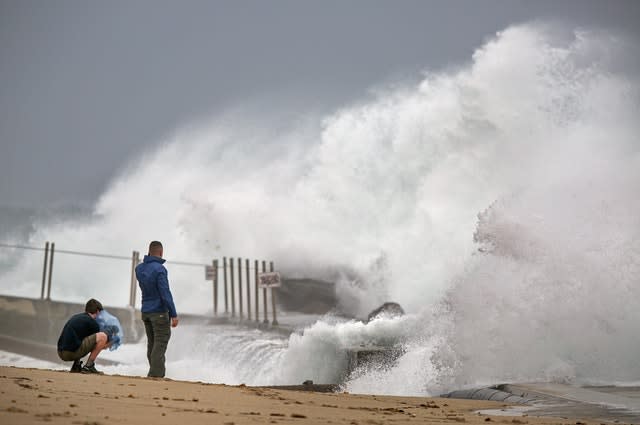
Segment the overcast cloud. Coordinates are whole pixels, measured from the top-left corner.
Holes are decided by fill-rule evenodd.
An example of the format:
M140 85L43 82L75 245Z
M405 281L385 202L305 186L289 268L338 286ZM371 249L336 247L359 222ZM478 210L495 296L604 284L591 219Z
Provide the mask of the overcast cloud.
M420 71L468 61L473 50L491 35L511 24L537 19L565 21L571 25L594 26L639 34L640 1L625 1L474 1L171 1L149 0L123 1L56 1L0 0L0 205L36 206L93 202L118 170L131 157L161 141L171 131L195 119L215 115L230 107L256 98L291 99L315 109L329 109L364 97L368 88L395 78L419 78Z

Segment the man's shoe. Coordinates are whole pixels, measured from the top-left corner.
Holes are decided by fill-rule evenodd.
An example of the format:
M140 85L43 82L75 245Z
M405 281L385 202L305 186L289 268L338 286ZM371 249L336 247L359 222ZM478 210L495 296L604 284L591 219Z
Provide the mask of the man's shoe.
M75 360L70 370L70 372L74 373L78 373L81 372L82 368L82 361L80 360Z
M88 374L102 374L102 372L98 371L95 367L95 363L94 365L88 366L86 365L82 367L81 372L81 373Z

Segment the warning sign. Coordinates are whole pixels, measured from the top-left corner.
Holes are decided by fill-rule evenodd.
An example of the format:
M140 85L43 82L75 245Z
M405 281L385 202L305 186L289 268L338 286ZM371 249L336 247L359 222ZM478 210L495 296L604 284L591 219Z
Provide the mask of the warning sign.
M217 283L217 267L213 266L207 266L209 265L205 266L205 280L210 280L214 282L215 283Z
M263 288L267 288L280 287L281 285L281 278L279 272L269 272L265 273L259 273L258 276L259 287Z

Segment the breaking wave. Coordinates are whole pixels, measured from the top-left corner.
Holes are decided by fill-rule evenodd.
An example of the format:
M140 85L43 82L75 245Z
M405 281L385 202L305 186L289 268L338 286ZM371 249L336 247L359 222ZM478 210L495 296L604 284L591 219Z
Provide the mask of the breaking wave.
M179 131L156 150L130 164L100 198L88 223L63 222L36 229L29 237L33 244L49 239L76 249L129 252L132 248L143 251L148 240L162 239L169 259L173 255L205 262L220 255L272 258L283 273L337 280L342 309L361 317L387 299L400 303L409 314L402 326L390 326L380 333L411 329L404 337L405 354L388 368L356 371L345 387L352 392L428 393L504 380L569 380L605 382L639 380L640 276L640 85L638 79L639 48L626 39L603 32L565 29L539 24L508 27L476 50L470 61L454 70L426 72L420 83L378 89L371 99L349 105L325 117L300 116L288 126L234 112L209 124ZM346 335L355 340L374 324L324 325L320 322L301 335L294 335L271 360L290 368L284 375L296 379L312 366L300 360L319 352L317 342ZM97 275L104 284L103 302L125 305L128 285L121 282L122 271L91 266L66 268L59 296L88 298ZM207 312L210 288L178 268L169 269L179 311ZM26 260L2 278L24 283L18 291L38 291L40 259ZM317 374L318 380L336 375L339 361ZM217 380L239 381L227 376Z

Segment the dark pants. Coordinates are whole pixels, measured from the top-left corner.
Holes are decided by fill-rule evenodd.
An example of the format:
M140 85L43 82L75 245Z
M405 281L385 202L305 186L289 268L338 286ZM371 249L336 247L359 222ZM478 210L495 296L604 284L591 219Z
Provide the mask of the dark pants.
M142 313L142 319L144 323L147 339L147 356L150 367L148 374L149 377L165 377L165 354L171 334L170 323L170 319L168 313Z
M58 354L61 360L66 361L75 361L79 360L89 353L95 348L97 335L93 334L84 338L79 348L75 352L65 351L58 351Z

